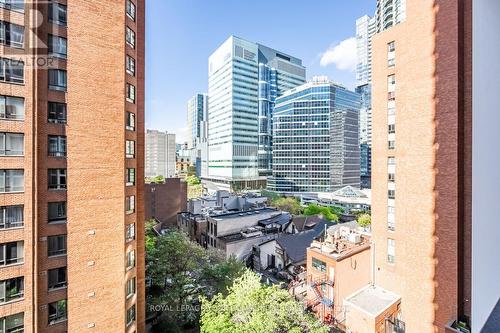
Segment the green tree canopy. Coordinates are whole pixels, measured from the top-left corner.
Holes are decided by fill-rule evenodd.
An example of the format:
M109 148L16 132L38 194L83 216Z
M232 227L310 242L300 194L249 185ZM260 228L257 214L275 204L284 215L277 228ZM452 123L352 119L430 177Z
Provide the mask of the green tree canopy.
M320 206L316 204L311 204L306 207L304 211L304 215L308 216L321 215L327 220L330 221L338 222L339 218L337 214L334 211L339 211L337 207L335 207L336 210L332 207L328 207Z
M156 309L155 305L168 305L167 309L154 310L159 316L159 322L169 326L175 325L180 328L186 326L194 326L198 325L199 312L197 308L200 296L211 297L217 293L226 292L228 287L232 284L234 279L242 274L245 268L244 263L234 258L227 260L218 250L208 251L189 239L187 235L174 229L162 236L157 236L152 229L153 223L148 222L146 232L146 274L151 281L151 285L148 289L148 299L150 308ZM178 309L189 309L187 311ZM163 327L158 329L163 331Z
M227 296L219 294L212 299L202 298L201 321L201 333L279 333L283 332L298 333L328 333L328 328L310 314L304 312L302 307L287 291L275 286L262 285L258 276L250 271L246 271L242 276L236 279Z
M283 211L289 212L290 213L294 215L298 215L302 213L302 208L298 199L294 197L281 197L272 201L272 206Z
M186 176L185 180L187 184L192 186L193 185L197 185L201 184L201 182L199 178L194 175L188 175L190 176Z
M368 214L362 214L358 216L357 221L358 225L364 228L365 228L371 225L371 216Z
M156 184L164 183L165 181L165 177L161 175L159 175L149 179L150 182L153 183L158 183Z

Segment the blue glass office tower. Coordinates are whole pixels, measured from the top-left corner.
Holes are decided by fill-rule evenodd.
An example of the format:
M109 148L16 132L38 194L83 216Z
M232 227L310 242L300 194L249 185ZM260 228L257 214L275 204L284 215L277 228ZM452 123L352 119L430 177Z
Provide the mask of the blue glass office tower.
M232 190L249 189L265 187L267 176L271 174L272 141L271 136L271 123L275 99L284 92L305 82L305 70L300 60L262 45L231 36L209 57L209 83L208 96L209 100L208 119L208 176L204 179Z
M360 187L359 111L361 106L360 95L343 87L330 82L325 78L321 78L285 92L282 96L277 98L272 120L273 124L273 155L272 176L268 180L268 189L273 191L290 193L305 192L309 193L330 192L348 185Z

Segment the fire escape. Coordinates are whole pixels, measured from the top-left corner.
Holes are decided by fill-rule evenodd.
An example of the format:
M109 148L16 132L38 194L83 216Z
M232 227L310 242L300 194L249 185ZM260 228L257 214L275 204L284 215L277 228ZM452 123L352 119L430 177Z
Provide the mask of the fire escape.
M330 286L332 289L335 283L325 275L315 279L313 278L309 285L313 292L315 297L307 302L307 306L318 314L323 313L322 319L327 323L333 323L334 319L334 301L328 297L327 291L325 292L322 290L323 286ZM322 306L322 308L319 307Z

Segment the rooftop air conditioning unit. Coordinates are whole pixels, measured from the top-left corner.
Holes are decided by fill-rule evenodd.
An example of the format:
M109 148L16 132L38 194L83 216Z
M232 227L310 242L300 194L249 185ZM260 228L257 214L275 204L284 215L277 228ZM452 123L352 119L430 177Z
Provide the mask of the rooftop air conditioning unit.
M361 243L361 236L359 234L355 233L351 233L348 237L349 242L354 243L352 244L357 244Z

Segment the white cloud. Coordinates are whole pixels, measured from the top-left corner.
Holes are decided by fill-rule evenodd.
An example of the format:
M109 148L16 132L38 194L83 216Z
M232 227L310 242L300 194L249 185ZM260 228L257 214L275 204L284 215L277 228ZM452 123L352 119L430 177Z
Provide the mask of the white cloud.
M338 44L330 46L325 52L321 53L320 65L324 67L331 64L335 64L338 70L345 70L354 71L356 67L357 60L356 47L356 37L352 37L342 41Z

